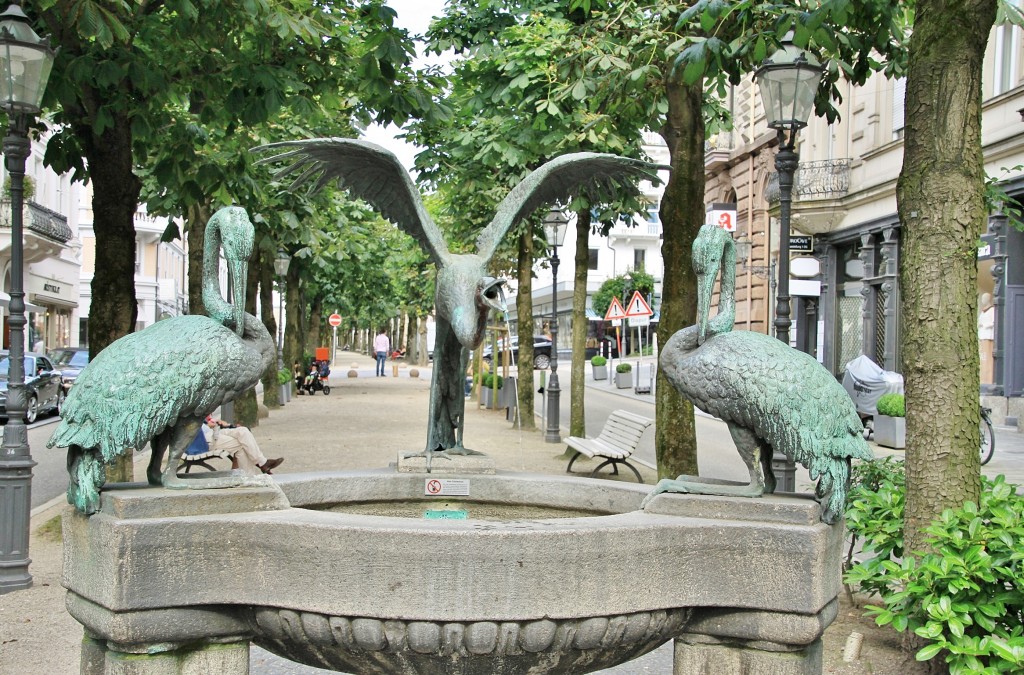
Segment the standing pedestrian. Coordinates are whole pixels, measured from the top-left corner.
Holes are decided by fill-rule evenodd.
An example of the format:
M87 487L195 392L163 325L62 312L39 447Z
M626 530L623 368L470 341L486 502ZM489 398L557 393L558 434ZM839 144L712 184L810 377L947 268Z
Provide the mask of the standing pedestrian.
M386 328L381 328L375 338L373 343L373 347L376 355L376 376L381 377L385 376L384 371L385 361L390 349L390 341L386 333Z

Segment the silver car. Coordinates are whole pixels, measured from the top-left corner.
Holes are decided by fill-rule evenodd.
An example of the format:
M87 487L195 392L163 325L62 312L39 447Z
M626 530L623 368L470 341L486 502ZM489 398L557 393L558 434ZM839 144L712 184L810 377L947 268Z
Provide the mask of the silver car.
M26 397L26 411L23 420L29 424L35 423L40 413L49 412L59 415L63 404L65 394L62 384L61 373L55 367L52 361L44 354L28 352L24 357L24 368ZM8 353L4 350L0 363L0 419L7 420L8 381L10 361Z

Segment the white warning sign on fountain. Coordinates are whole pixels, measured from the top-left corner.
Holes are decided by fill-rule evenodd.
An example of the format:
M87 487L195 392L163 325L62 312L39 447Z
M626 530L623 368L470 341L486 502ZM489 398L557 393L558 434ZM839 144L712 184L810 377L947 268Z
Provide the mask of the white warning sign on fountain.
M425 490L424 494L427 496L470 496L470 480L466 479L451 479L429 478L425 480Z

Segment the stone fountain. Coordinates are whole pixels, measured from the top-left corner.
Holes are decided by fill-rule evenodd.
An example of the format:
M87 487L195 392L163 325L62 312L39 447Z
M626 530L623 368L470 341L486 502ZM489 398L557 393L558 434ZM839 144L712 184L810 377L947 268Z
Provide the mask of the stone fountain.
M290 660L349 673L412 674L586 673L627 661L675 638L676 673L730 672L819 673L820 635L835 616L840 585L841 528L820 523L820 506L808 497L776 496L758 500L724 497L661 495L644 511L637 510L649 487L611 481L514 473L414 473L392 468L372 471L280 475L258 487L180 492L128 485L102 492L101 510L89 518L69 508L65 514L65 584L69 612L86 627L81 673L247 673L251 641Z

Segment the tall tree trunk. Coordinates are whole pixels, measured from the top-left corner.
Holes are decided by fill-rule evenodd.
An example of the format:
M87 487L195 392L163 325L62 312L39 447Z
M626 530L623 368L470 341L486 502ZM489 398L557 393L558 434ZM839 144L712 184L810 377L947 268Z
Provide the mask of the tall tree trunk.
M519 342L517 369L519 379L517 387L520 425L522 429L531 430L536 429L534 396L533 339L532 273L534 259L533 250L533 233L530 227L524 227L518 238L517 299L517 315Z
M591 214L589 209L582 209L577 212L576 233L576 248L574 262L574 274L572 324L572 368L570 378L571 403L570 412L570 436L586 437L585 410L586 341L588 330L588 321L586 313L587 282L589 262L589 238L591 227Z
M663 196L660 211L663 230L662 254L665 264L658 334L659 344L664 345L675 332L696 322L696 279L690 263L692 243L703 223L704 205L704 125L702 115L703 82L686 85L669 80L665 83L668 109L666 124L661 132L670 151L670 163L673 169ZM696 435L693 406L678 393L659 368L656 389L656 454L659 478L674 478L680 474L698 474Z
M206 203L192 205L186 208L186 229L188 233L188 281L189 313L197 315L208 315L202 299L203 273L203 255L206 224L212 216L213 210L211 204Z
M427 317L420 317L418 336L418 352L419 356L418 365L422 366L426 366L429 360L428 349L428 326Z
M261 315L261 319L276 344L278 325L274 314L273 291L274 276L273 259L261 254L259 268L259 291ZM276 408L282 405L277 377L277 372L279 367L276 358L261 378L264 388L263 403L269 408ZM255 253L259 255L260 248Z
M305 342L306 351L315 356L315 348L319 346L321 330L321 316L323 312L323 299L320 295L316 295L311 303Z
M302 312L299 308L303 307L300 296L298 265L293 261L286 276L285 292L288 311L285 318L284 349L284 355L286 366L290 368L296 363L303 367L303 351L301 341L302 330L300 321Z
M919 0L910 46L906 96L904 161L897 188L903 243L900 271L902 351L905 382L907 439L906 464L905 549L911 551L928 549L922 531L947 508L958 507L968 500L977 501L980 492L979 437L979 359L976 322L977 282L976 243L987 221L983 195L984 172L981 139L982 68L987 39L995 18L996 0L966 0L954 3L937 0Z
M141 182L133 172L132 138L128 119L120 119L97 137L90 136L87 127L76 131L79 138L93 138L86 150L93 190L92 204L95 239L95 265L91 288L91 302L88 321L90 357L95 358L99 352L116 340L134 331L138 315L135 286L136 236L133 219L138 207ZM115 464L107 468L107 480L113 482L133 481L133 465L131 452L120 454Z
M408 315L407 330L407 346L406 361L411 365L419 365L418 334L419 317L414 311Z

